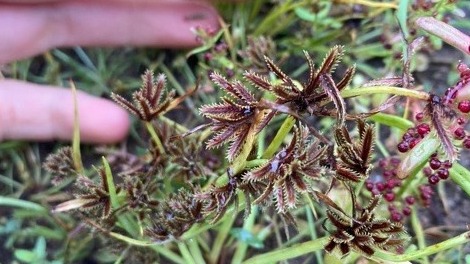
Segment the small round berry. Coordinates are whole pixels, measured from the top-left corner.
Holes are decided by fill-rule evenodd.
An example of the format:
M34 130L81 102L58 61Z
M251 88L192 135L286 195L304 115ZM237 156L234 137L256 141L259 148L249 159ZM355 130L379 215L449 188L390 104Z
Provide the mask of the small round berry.
M418 121L421 121L424 117L424 113L423 112L419 112L415 115L415 119Z
M457 128L454 132L454 134L455 138L461 140L465 138L466 134L464 128L461 127Z
M392 202L395 198L395 194L391 192L387 192L384 196L384 199L388 202Z
M466 122L464 118L460 117L457 119L457 123L460 125L464 125Z
M397 146L398 151L402 153L403 153L407 152L410 148L408 143L405 141L401 141L403 142L400 142Z
M386 168L388 165L388 161L386 159L382 159L378 162L380 163L378 164L380 168Z
M419 142L421 140L417 139L412 139L409 144L409 148L411 149L415 147Z
M435 174L432 175L428 177L428 182L433 185L437 184L440 180L439 176Z
M393 212L391 215L391 220L395 222L400 222L402 219L402 215L398 212Z
M377 184L376 182L376 187L379 192L381 192L385 190L385 184L382 182L378 182Z
M470 101L468 100L463 100L465 101L461 101L458 105L458 109L462 112L465 113L469 113L470 111Z
M411 205L413 205L415 202L415 198L412 196L407 196L405 199L406 204Z
M399 165L401 162L402 161L398 158L394 157L390 159L390 163L395 166Z
M372 191L374 188L374 183L370 181L367 181L366 184L366 188L368 191Z
M393 175L392 171L386 170L388 171L384 171L382 174L383 177L385 178L389 178L393 176Z
M463 142L463 147L467 149L470 149L470 137L467 137Z
M409 206L405 206L407 207L404 207L402 211L405 216L407 216L411 215L411 208Z
M441 162L436 158L431 158L429 162L429 164L431 168L431 169L436 170L440 168L441 166Z
M447 168L448 169L452 167L452 162L448 161L450 160L446 160L442 163L441 167Z
M428 124L424 123L421 124L417 126L417 131L419 135L423 137L428 133L430 132L430 126Z
M424 175L427 177L428 177L432 174L433 170L429 167L425 167L423 170Z
M449 178L449 171L447 169L443 168L442 168L438 170L437 173L438 177L443 180L444 180Z
M386 182L386 188L390 190L394 188L395 187L395 183L394 179L388 179Z

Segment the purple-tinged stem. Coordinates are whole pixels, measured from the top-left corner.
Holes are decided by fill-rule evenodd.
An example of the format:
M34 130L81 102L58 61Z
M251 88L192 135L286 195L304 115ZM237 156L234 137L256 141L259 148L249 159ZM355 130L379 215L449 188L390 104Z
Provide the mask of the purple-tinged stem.
M452 26L447 24L432 17L421 17L416 20L416 25L422 29L440 38L445 42L451 45L465 53L465 54L470 55L470 37Z

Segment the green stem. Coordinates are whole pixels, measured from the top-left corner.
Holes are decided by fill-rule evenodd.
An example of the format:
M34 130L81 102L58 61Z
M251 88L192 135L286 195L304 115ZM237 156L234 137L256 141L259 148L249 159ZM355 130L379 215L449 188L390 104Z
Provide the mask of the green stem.
M415 233L419 249L422 249L426 248L426 244L424 236L424 232L421 224L419 220L417 212L416 213L416 208L414 208L412 209L411 220L411 224ZM423 263L427 263L428 264L429 262L428 258L425 255L423 258Z
M186 241L189 247L189 250L197 263L205 263L205 261L202 253L197 240L195 239L197 238L192 238Z
M408 120L398 116L382 113L378 113L373 115L368 118L369 120L373 121L386 125L390 127L394 127L404 131L414 126L414 123Z
M243 258L245 258L247 249L248 249L248 245L247 243L242 241L238 241L236 250L232 258L232 264L238 264L242 263ZM243 229L248 231L251 232L255 223L257 208L256 206L252 206L251 214L248 217L244 222Z
M242 171L245 167L247 160L247 159L250 154L256 140L257 136L256 130L256 126L251 126L245 141L242 149L238 155L233 161L230 166L229 171L232 175L235 175ZM268 110L263 110L258 113L256 118L255 121L261 121L261 117L262 117L266 114Z
M160 154L164 154L165 152L165 150L163 145L155 130L155 129L151 122L145 122L145 125L152 138L160 152Z
M422 91L418 91L405 88L389 86L374 86L372 87L368 87L358 88L343 90L341 93L342 97L345 98L354 97L363 95L382 94L390 94L409 97L424 100L429 100L430 94Z
M110 198L112 209L117 210L120 206L119 198L117 195L113 177L110 166L105 157L102 157L103 166L105 170L106 184L107 184L108 192ZM127 231L127 233L135 237L139 236L139 226L136 222L132 220L131 216L128 214L119 214L118 212L117 218L120 226Z
M243 262L243 264L254 264L273 263L293 258L309 253L319 250L323 249L324 245L329 241L329 237L323 237L315 240L302 243L289 247L276 250L253 257Z
M227 237L234 222L236 217L227 217L229 218L225 218L218 230L216 239L215 239L209 258L209 262L212 263L217 263L217 261L221 252L221 250Z
M267 159L271 158L278 149L281 144L286 136L290 131L295 124L295 118L291 116L288 116L284 121L284 122L281 126L276 135L264 153L263 152L262 158Z
M266 159L254 159L256 160L251 160L246 162L246 164L245 168L250 168L257 167L263 165L270 160Z
M177 244L182 256L185 261L186 264L196 264L196 262L192 256L189 250L184 242L178 242Z
M457 184L470 196L470 171L469 171L464 167L460 164L456 162L455 161L451 169L449 170L451 179Z
M411 252L404 254L399 255L381 250L377 250L373 256L381 260L391 261L396 262L401 262L414 260L422 258L448 249L455 248L466 243L470 242L470 233L468 231L460 235L444 241L440 243L435 244L422 249Z

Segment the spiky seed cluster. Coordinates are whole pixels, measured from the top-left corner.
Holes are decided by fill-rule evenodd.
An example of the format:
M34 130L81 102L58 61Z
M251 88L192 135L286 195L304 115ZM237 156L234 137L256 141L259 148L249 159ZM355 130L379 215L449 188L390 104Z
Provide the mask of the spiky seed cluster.
M97 184L88 178L84 176L79 176L76 182L76 186L80 191L80 193L76 194L76 201L82 203L79 210L86 211L94 211L97 209L101 209L101 218L105 219L109 217L111 213L111 203L107 179L105 174L104 169L99 169L98 172L100 179L99 184Z
M43 166L46 170L52 174L54 178L53 177L52 183L55 185L59 184L65 179L76 175L76 172L74 168L73 152L71 147L63 147L57 151L57 153L49 155L46 159Z
M245 78L258 88L264 90L274 93L277 98L277 103L289 105L294 111L302 112L307 111L311 114L322 114L322 109L321 104L330 97L336 105L339 97L339 92L349 84L355 71L354 67L349 68L345 73L342 79L336 83L332 80L331 75L341 58L343 51L342 46L335 46L330 51L325 58L318 70L315 69L312 58L304 51L309 67L309 74L307 82L300 87L270 59L265 56L265 60L268 67L282 82L281 84L274 84L270 82L265 78L253 72L249 72L245 73ZM339 107L340 110L345 107ZM326 87L324 84L328 84Z
M169 92L166 97L167 98L162 99L166 84L166 80L165 75L161 74L157 76L155 81L153 73L148 69L142 77L143 83L142 87L132 95L133 102L131 102L119 95L114 93L111 94L112 99L117 102L117 103L142 120L146 121L150 121L167 111L171 107L171 103L175 95L174 91Z
M177 193L170 196L161 206L161 208L150 217L151 221L152 221L149 227L145 230L145 234L150 237L153 241L161 243L174 239L178 239L185 232L195 224L203 220L203 212L202 214L203 203L194 198L193 194L189 191L180 189Z
M403 226L400 222L393 223L388 220L375 220L374 210L380 201L380 196L374 196L369 205L359 210L359 215L355 216L356 212L350 217L330 199L325 195L320 195L320 199L331 207L327 211L327 217L336 230L331 233L329 241L324 247L327 252L332 253L337 247L343 255L347 255L352 249L367 256L373 255L375 251L374 248L379 248L384 250L388 250L392 248L396 248L402 245L404 241L398 236L405 232Z
M374 137L374 126L370 124L365 124L362 120L358 120L357 123L359 138L356 142L353 141L348 131L344 126L336 130L335 139L337 146L337 153L338 159L336 165L336 174L339 179L354 182L358 182L368 177L369 174L373 148L375 138Z
M230 97L222 97L223 102L218 104L202 106L200 110L203 116L211 119L211 130L216 133L207 143L207 148L213 148L221 146L226 142L231 142L227 155L229 160L233 160L235 156L239 153L250 131L257 133L263 129L271 119L273 115L260 110L257 99L239 81L229 82L218 73L212 73L210 77L212 81L226 91Z
M259 203L265 201L269 198L275 201L278 212L283 213L289 209L295 207L297 199L297 192L304 192L308 191L310 181L318 179L321 175L322 169L320 165L320 160L324 158L326 153L326 146L320 146L318 141L309 139L309 130L305 127L296 127L294 137L288 146L280 151L264 165L249 172L244 176L244 180L248 182L263 182L266 186L263 192L254 202Z

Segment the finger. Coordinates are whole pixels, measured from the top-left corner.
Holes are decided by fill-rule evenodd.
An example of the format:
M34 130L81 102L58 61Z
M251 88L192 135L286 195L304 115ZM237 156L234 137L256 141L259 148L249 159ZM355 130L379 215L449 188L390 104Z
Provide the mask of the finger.
M42 86L14 80L0 80L0 141L10 139L45 140L59 139L64 140L70 140L73 132L74 110L72 93L70 89L64 89L48 86ZM94 97L78 90L77 95L81 141L91 143L113 143L122 140L127 134L129 126L129 119L127 113L117 105L108 100Z
M214 29L218 27L218 20L216 12L209 3L198 1L165 0L157 1L115 1L103 0L91 1L69 0L39 4L0 4L0 58L0 64L30 56L47 50L53 47L70 46L76 45L83 46L106 46L131 45L165 47L186 47L193 46L198 44L191 29L198 26Z

